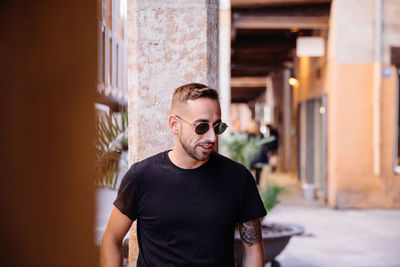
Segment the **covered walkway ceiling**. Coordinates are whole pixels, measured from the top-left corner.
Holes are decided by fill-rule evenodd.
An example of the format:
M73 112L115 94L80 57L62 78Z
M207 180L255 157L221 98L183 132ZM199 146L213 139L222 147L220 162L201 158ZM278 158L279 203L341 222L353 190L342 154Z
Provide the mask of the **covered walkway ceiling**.
M261 79L265 81L265 77L271 73L292 65L295 56L296 40L298 36L320 36L327 33L329 25L330 0L232 0L232 43L231 48L232 102L247 102L252 100L259 96L264 90L265 86L261 86L256 83L248 82L252 79L258 81ZM238 79L246 79L247 83L245 85L238 83Z

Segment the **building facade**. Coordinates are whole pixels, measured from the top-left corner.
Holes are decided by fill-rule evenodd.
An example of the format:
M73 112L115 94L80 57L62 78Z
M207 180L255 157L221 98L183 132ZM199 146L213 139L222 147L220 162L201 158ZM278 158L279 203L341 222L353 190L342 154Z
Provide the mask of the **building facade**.
M398 67L395 58L396 47L400 45L400 18L396 15L400 10L400 3L396 1L353 1L334 0L331 5L329 35L325 37L327 54L322 57L300 57L295 62L295 73L299 82L299 86L293 89L293 108L297 110L298 140L298 174L314 184L330 206L341 208L400 208L400 178L398 165L399 101Z

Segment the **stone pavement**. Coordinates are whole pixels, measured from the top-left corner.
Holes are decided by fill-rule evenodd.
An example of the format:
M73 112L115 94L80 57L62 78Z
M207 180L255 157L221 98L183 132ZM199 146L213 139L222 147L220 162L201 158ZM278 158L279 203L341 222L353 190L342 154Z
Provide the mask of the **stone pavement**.
M270 212L264 220L270 221L301 224L305 229L304 235L292 237L287 247L277 258L282 267L315 267L320 266L324 267L337 266L369 266L373 267L388 266L400 266L400 210L360 210L354 209L340 210L331 208L318 201L306 201L302 199L300 184L295 176L279 173L269 173L263 172L261 187L268 180L275 182L288 188L288 192L281 197L281 203Z

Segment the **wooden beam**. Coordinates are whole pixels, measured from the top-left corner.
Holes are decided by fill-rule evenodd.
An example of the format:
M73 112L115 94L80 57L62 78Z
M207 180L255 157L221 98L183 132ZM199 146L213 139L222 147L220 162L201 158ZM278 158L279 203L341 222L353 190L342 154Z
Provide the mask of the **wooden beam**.
M255 99L256 98L266 90L265 87L232 87L231 90L231 96L232 102L247 102Z
M266 87L266 77L264 76L260 76L262 77L232 77L231 80L231 87Z
M237 16L233 23L233 27L237 29L294 29L292 28L301 29L329 29L329 16L317 17L292 17L288 16L270 17L248 16Z
M252 76L252 77L256 76L260 77L261 76L265 77L266 76L271 72L273 71L277 71L283 68L283 64L278 63L279 65L260 66L248 65L234 64L233 62L231 65L231 76L234 77Z
M292 60L294 55L291 51L277 52L272 52L268 53L267 51L263 54L253 54L235 53L232 57L232 61L237 64L250 63L253 65L268 65L268 63L272 61L273 62L285 60Z
M283 5L297 5L312 4L325 3L329 3L332 1L330 0L231 0L231 5L233 8L254 7L266 6Z
M254 47L250 44L246 47L240 47L236 46L231 49L233 53L233 54L237 54L258 55L262 55L274 53L284 53L288 54L292 49L295 49L296 45L287 45L286 43L282 43L281 47L277 45L275 46L270 46L266 45L263 47Z

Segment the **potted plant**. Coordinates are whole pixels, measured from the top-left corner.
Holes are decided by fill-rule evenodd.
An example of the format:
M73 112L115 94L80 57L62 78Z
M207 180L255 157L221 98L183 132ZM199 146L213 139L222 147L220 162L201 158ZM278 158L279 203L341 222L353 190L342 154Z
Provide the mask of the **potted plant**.
M263 219L262 227L262 231L264 250L264 263L271 262L271 266L276 267L281 265L275 259L284 249L293 235L299 235L304 232L304 228L300 225L290 224L265 222ZM233 160L240 162L250 170L251 163L256 156L261 150L263 145L275 139L271 138L262 139L259 137L249 136L246 134L233 134L228 139L224 140L223 145ZM265 190L260 190L260 194L265 208L268 212L279 203L279 195L285 192L285 188L279 186L268 182ZM243 248L238 230L235 234L235 242L234 246L235 250L235 266L242 266L243 252Z
M98 114L96 127L97 133L95 145L96 151L95 165L96 167L96 177L95 184L97 188L96 193L97 208L95 232L97 239L97 245L100 245L101 238L105 229L106 225L105 217L108 217L112 207L111 199L115 199L119 185L121 176L124 175L128 168L128 113L125 107L120 107L119 112L104 112ZM122 247L124 258L124 262L127 262L128 252L128 240L125 239Z
M230 158L242 164L250 170L251 168L251 164L260 151L263 145L276 139L273 137L262 138L259 136L255 136L249 135L245 133L234 133L222 140L223 147L228 153L230 156ZM262 168L262 165L258 166Z
M97 129L96 152L96 166L97 174L96 185L101 188L108 188L114 190L118 190L118 180L120 173L126 171L127 165L128 137L127 139L128 129L128 113L126 109L121 107L119 114L112 112L104 114L104 118L98 117L97 120Z

